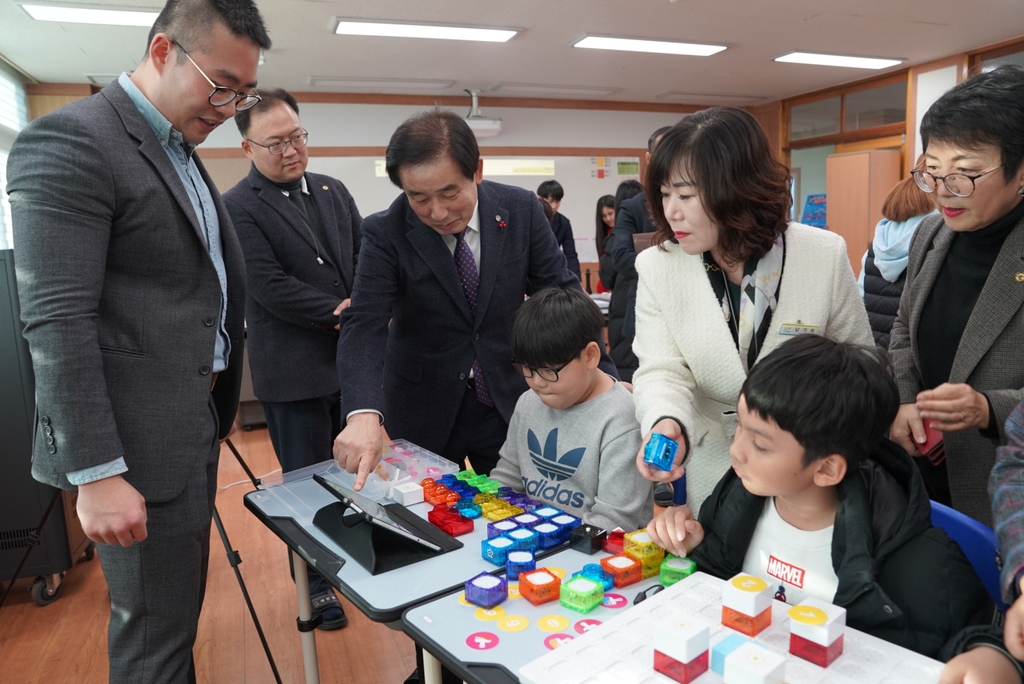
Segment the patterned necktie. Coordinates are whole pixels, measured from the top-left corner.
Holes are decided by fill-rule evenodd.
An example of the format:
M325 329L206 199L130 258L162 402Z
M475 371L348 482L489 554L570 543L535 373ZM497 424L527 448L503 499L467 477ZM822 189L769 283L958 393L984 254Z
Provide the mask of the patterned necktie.
M454 236L457 242L454 254L455 265L471 312L475 317L479 287L479 275L472 250L465 240L465 233L468 228ZM474 359L472 366L474 378L474 387L477 400L486 406L493 407L494 405L484 381L483 373L478 360Z

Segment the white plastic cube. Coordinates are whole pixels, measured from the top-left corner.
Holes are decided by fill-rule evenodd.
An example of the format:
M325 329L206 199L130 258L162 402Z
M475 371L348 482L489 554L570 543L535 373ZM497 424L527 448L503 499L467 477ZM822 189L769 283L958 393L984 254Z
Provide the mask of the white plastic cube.
M824 647L830 646L843 634L846 623L846 609L814 598L807 598L789 609L790 625L791 633Z
M749 617L755 617L771 607L774 595L771 585L759 578L748 574L741 573L731 579L723 585L722 605Z
M751 641L739 647L725 658L724 673L724 684L783 684L785 676L785 658L781 655L771 651Z
M685 665L709 650L711 623L698 617L688 616L677 620L661 622L654 632L653 648Z
M423 502L424 498L423 488L419 484L411 482L395 485L392 489L391 498L402 505L407 506Z

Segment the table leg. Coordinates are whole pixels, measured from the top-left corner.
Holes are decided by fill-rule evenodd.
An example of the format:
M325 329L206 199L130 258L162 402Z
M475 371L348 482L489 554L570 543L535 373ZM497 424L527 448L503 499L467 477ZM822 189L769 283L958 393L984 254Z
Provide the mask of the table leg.
M422 649L423 669L423 684L442 684L442 674L441 663L427 649Z
M306 563L297 552L292 551L292 555L299 616L300 621L309 621L312 616L312 612ZM303 656L303 667L306 684L319 684L320 682L314 630L300 633Z

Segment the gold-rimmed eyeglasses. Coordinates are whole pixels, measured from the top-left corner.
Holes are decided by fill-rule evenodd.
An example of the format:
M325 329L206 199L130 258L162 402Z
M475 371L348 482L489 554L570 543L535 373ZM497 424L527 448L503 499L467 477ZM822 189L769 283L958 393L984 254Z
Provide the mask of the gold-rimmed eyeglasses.
M261 98L255 90L250 94L239 93L233 89L215 84L194 61L179 43L172 41L181 51L213 89L208 98L209 103L215 107L221 107L234 102L236 111L244 111L251 108L261 101Z

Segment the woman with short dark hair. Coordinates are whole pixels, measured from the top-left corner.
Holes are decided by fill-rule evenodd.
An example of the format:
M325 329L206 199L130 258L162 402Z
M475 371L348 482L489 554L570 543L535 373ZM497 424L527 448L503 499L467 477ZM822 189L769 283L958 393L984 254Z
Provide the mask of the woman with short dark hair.
M833 233L790 222L790 173L774 156L761 126L749 113L733 107L707 109L686 117L663 136L648 162L644 187L656 227L655 247L637 255L638 285L634 350L641 363L633 378L638 419L648 440L652 432L661 433L680 444L672 472L654 471L643 462L643 448L636 458L644 477L660 482L679 479L685 458L688 505L696 511L728 468L739 392L750 366L791 336L807 333L821 334L838 341L872 345L871 333L842 238Z
M1024 113L1024 69L1008 65L975 76L954 87L933 104L921 121L921 136L926 161L912 172L921 189L932 194L940 213L919 225L910 247L906 281L889 347L903 404L892 427L892 437L916 458L931 497L988 524L992 518L986 487L998 444L1005 442L1004 424L1020 399L1024 380ZM926 437L926 422L942 435L941 447Z

